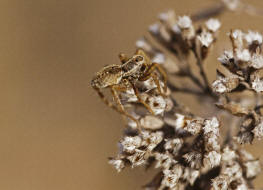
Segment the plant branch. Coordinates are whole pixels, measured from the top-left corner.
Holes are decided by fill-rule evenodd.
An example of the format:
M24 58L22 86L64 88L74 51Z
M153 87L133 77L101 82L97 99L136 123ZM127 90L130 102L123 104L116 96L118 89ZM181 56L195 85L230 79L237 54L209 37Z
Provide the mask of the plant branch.
M201 76L205 84L206 89L205 89L207 92L212 94L213 93L211 87L210 87L208 79L206 74L204 70L203 63L203 62L199 56L198 56L197 52L193 49L192 50L196 58L198 67L199 67L200 73Z
M187 88L181 88L176 86L170 82L167 83L169 84L167 84L170 89L175 92L178 91L176 92L188 93L186 94L191 94L199 96L203 96L205 94L202 92Z
M190 69L190 68L189 66L186 73L190 80L195 84L202 90L205 91L206 90L202 83L200 81L193 73Z
M222 3L218 3L218 4L211 6L207 8L203 9L200 11L192 15L191 14L191 18L194 22L197 21L203 20L209 18L214 17L223 13L226 9L225 5Z

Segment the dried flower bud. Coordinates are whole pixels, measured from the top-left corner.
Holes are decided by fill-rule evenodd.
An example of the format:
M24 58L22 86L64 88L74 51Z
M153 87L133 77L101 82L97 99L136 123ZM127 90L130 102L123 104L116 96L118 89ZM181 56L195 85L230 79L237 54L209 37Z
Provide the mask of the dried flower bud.
M205 147L207 151L211 151L215 150L216 151L220 151L220 146L218 136L217 136L212 133L210 133L206 135L206 142Z
M178 23L177 23L180 28L183 29L188 29L192 27L192 21L189 16L181 16L183 17L179 16L178 21Z
M153 132L146 131L142 131L142 133L141 133L143 141L142 140L142 145L147 147L147 151L148 150L152 151L163 139L163 133L161 131Z
M222 63L224 65L231 65L231 61L234 57L233 56L233 52L231 51L224 51L222 56L218 58L218 61Z
M183 155L183 157L189 164L191 168L200 168L202 159L202 156L200 152L193 151L188 153L187 153Z
M184 115L178 114L176 114L177 119L176 119L175 123L175 127L178 129L183 128L185 125L186 127L187 121Z
M237 158L238 156L235 151L229 148L229 146L226 146L223 150L222 157L222 161L227 162L231 162Z
M256 69L260 69L263 68L263 56L259 54L253 54L252 59L251 57L251 62L250 66Z
M169 125L174 127L176 130L185 131L184 129L190 121L190 119L185 117L184 115L177 113L176 112L175 116L166 116L164 119L165 123Z
M195 135L199 133L201 129L203 124L203 120L199 119L193 119L195 120L191 120L190 123L187 123L189 124L185 126L184 129L185 130L190 133L190 134Z
M173 165L177 163L173 158L173 156L167 152L165 153L159 153L157 152L153 155L155 155L156 163L155 168L159 168L168 169Z
M204 133L205 134L211 133L217 136L219 136L219 122L216 117L214 117L210 120L205 120L205 126L203 127Z
M207 154L205 154L204 163L205 165L210 167L211 168L212 168L219 165L221 160L221 156L220 153L219 153L215 151L212 151Z
M211 190L228 190L228 182L229 184L228 179L228 177L226 176L219 176L214 179L212 179L212 185L213 189Z
M176 165L171 169L173 170L165 170L163 171L164 177L162 181L162 185L165 187L168 187L172 189L173 188L177 185L179 178L182 176L183 172L182 167L180 165Z
M168 112L172 110L174 106L174 104L171 98L167 98L165 99L166 103L166 106L165 111Z
M245 35L245 39L249 45L253 44L254 43L258 44L262 44L262 35L257 32L249 31L248 34Z
M162 128L162 127L164 123L160 118L150 115L146 115L146 116L140 119L140 122L143 128L146 129L154 130Z
M164 64L166 60L166 58L163 53L156 53L152 59L152 62L160 64Z
M220 93L228 93L232 91L237 88L240 82L239 78L235 77L231 77L227 78L221 78L213 82L212 87L215 92Z
M183 140L178 138L174 138L176 139L167 140L164 146L165 150L169 150L172 151L172 152L175 156L177 153L181 148L183 144Z
M261 79L257 77L257 78L254 79L254 81L252 81L252 89L256 91L257 92L263 92L263 80L261 80Z
M222 1L225 5L226 7L232 11L236 10L240 5L240 0L222 0Z
M246 177L249 178L253 178L257 176L261 171L261 168L259 160L255 160L253 161L249 161L245 163L244 164L246 171Z
M174 11L173 10L169 10L169 11L159 14L159 18L161 22L165 23L169 28L172 28L176 23L176 16Z
M136 47L142 49L148 54L152 53L154 51L152 46L147 42L145 38L140 38L140 39L136 41Z
M249 62L251 59L251 55L248 49L238 50L240 49L236 50L236 56L239 61Z
M160 33L160 24L158 23L154 23L156 24L151 24L153 25L149 26L149 30L151 33L158 34Z
M112 158L109 160L109 164L113 165L115 169L119 172L123 169L124 169L125 165L123 160L119 159L116 159Z
M236 137L233 138L240 144L252 143L252 142L254 138L254 134L250 131L240 131Z
M261 122L257 125L255 127L252 131L255 137L259 139L260 141L262 139L263 135L263 122L261 119Z
M192 186L196 180L199 176L200 175L200 171L189 168L186 168L184 169L183 178L186 179Z
M141 138L138 136L131 137L128 136L124 137L123 141L122 139L120 143L124 152L133 153L135 150L136 149L140 147L142 142Z
M230 163L225 165L223 169L222 174L228 175L230 179L234 180L235 179L241 178L242 176L242 169L238 162L234 161Z
M214 40L212 34L208 32L203 32L198 36L197 37L198 39L201 43L201 45L207 48L210 47L210 46L213 42Z
M146 159L147 160L149 155L144 151L142 150L136 149L134 154L130 156L127 156L127 159L131 162L131 166L134 167L142 165L146 163Z
M147 94L142 94L141 96L143 100L147 103L148 103L148 104L156 116L157 115L162 114L165 110L166 106L166 102L164 98L163 97L159 95L160 96L150 96Z
M205 23L208 30L214 32L215 32L220 28L221 24L218 19L214 19L212 18L210 19Z
M186 40L187 41L191 40L195 36L195 32L194 28L192 24L192 22L189 16L181 16L183 17L179 17L178 20L177 24L179 28L181 31L181 35L182 39Z

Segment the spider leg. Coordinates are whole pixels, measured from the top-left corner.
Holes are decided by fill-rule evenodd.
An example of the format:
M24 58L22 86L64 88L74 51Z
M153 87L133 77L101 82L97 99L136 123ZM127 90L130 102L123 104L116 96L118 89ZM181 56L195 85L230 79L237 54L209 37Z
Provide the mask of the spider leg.
M122 53L120 53L119 56L119 58L122 64L126 63L129 59L126 54Z
M134 91L137 98L139 102L143 104L152 115L155 115L153 111L149 105L144 101L142 99L139 94L139 92L135 85L131 82L130 82Z
M147 78L149 74L150 75L156 68L162 76L164 80L164 92L168 91L167 90L167 75L163 68L158 64L156 63L152 63L149 67L145 74L145 75ZM142 77L141 80L144 80L145 77Z
M116 85L112 87L114 88L114 90L121 92L126 92L127 91L127 87L123 86L119 86L118 84L118 86Z
M100 90L99 88L93 87L97 92L99 96L106 105L111 108L118 112L119 112L118 108L108 100Z
M141 131L141 126L137 119L135 118L126 111L125 110L122 104L121 103L121 99L120 101L119 94L118 95L117 90L121 89L120 88L116 86L112 86L111 89L112 94L116 103L118 106L119 107L118 112L124 115L134 121L137 125L139 131Z
M153 80L157 87L157 89L160 95L163 95L161 96L166 97L166 95L162 92L160 83L158 78L156 74L155 73L151 73L141 78L138 79L141 81L145 81L152 77Z
M153 72L150 76L153 78L155 85L156 83L157 89L160 95L161 94L164 98L166 95L162 92L160 83L158 78L156 74L154 73Z

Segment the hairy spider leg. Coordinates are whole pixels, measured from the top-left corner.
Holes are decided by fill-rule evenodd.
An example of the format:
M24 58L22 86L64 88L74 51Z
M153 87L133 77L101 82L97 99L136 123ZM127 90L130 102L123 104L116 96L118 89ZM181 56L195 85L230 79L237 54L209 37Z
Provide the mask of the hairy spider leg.
M150 106L144 101L142 99L139 94L139 92L136 86L131 82L129 83L131 84L137 98L139 102L143 104L152 115L154 115L154 113Z
M93 87L97 92L99 96L106 105L111 108L118 112L119 112L118 108L108 100L100 90L99 88Z
M162 76L164 80L164 92L167 92L167 75L163 68L158 64L156 63L152 63L148 68L145 74L146 77L152 73L156 68ZM144 78L143 76L142 80Z
M126 111L125 110L123 106L119 97L119 93L118 95L117 90L123 90L123 88L119 88L118 86L111 86L111 91L115 101L118 107L119 107L118 112L124 115L134 121L137 125L139 131L141 131L141 126L137 119L135 118Z
M149 79L150 78L152 78L157 87L157 89L160 95L164 96L163 97L167 96L162 92L160 83L158 78L156 74L155 73L151 73L147 75L138 79L141 81L145 81Z
M129 59L126 54L122 53L120 53L119 56L119 58L122 64L126 63Z

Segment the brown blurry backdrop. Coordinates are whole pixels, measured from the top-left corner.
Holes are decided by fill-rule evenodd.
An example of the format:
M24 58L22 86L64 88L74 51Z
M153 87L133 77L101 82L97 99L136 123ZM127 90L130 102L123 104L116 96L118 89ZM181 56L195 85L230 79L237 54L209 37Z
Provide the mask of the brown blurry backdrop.
M170 9L175 9L178 14L186 14L207 6L216 1L200 0L101 0L0 0L0 115L0 190L102 190L106 189L123 190L131 190L138 189L153 176L153 172L143 172L143 169L127 170L118 174L112 167L107 164L107 157L115 155L117 151L116 143L120 137L123 126L121 117L103 104L91 88L89 84L93 74L106 64L118 63L117 55L121 51L130 54L134 52L134 43L141 35L146 34L147 26L154 22L158 13ZM262 17L253 17L242 14L227 13L222 18L224 25L221 30L221 37L225 40L225 34L230 28L253 29L263 30ZM220 40L207 64L207 69L211 71L209 75L211 82L215 76L215 69L218 65L216 58L222 50L223 41ZM254 146L249 146L257 156L263 159L262 142ZM251 3L263 8L263 2L255 0ZM258 187L263 186L263 176L257 180Z

